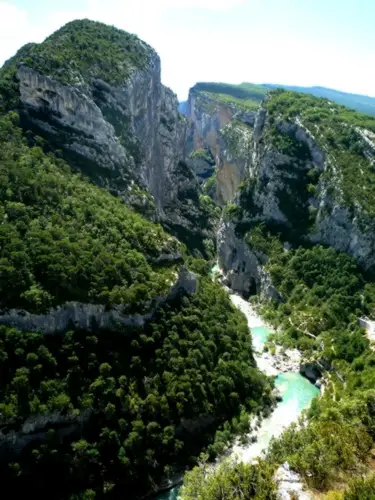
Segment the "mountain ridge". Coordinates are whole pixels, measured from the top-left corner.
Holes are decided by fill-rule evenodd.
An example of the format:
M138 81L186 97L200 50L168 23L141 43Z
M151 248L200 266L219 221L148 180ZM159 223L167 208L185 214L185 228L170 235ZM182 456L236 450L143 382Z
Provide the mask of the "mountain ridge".
M29 491L41 498L120 498L128 491L135 498L154 493L162 482L184 469L205 449L213 458L224 448L226 439L249 425L246 412L267 411L274 403L272 384L256 367L244 317L231 304L227 294L209 276L209 263L203 259L215 256L214 230L219 218L216 205L201 191L198 181L184 159L186 120L179 115L175 93L161 84L159 55L136 37L100 23L84 20L71 22L41 44L26 46L0 70L0 368L0 471L5 485L18 497ZM225 436L216 431L225 426Z
M353 491L366 492L373 481L359 482L368 472L375 437L375 351L358 318L375 318L375 117L359 113L328 100L281 89L270 90L251 84L200 83L190 92L186 118L179 113L176 95L160 82L160 58L153 49L133 35L96 22L80 20L68 24L40 45L27 45L0 70L0 471L4 489L21 498L26 491L42 498L79 499L141 497L152 494L188 468L204 465L192 496L213 500L227 490L232 498L276 498L275 471L284 463L320 494L357 478ZM226 454L235 440L247 441L251 428L271 412L278 397L274 390L274 379L259 372L246 318L232 304L224 285L248 298L274 330L265 347L270 354L298 348L301 372L324 387L324 395L313 402L304 418L271 444L260 464L231 464L205 474L205 465ZM219 284L212 269L216 261L223 272ZM182 498L190 500L189 491L182 488Z
M365 113L375 115L375 97L359 94L345 92L321 86L313 86L309 87L277 84L268 83L256 84L248 83L244 82L240 84L210 83L206 82L199 82L190 90L194 91L199 89L202 90L204 86L209 87L219 93L220 85L234 96L236 92L240 94L243 90L243 95L254 96L258 95L264 97L265 93L269 90L280 88L301 93L311 94L317 97L321 97L329 99L337 103L356 110ZM184 103L188 101L181 101L182 107L182 113L186 115L187 111Z

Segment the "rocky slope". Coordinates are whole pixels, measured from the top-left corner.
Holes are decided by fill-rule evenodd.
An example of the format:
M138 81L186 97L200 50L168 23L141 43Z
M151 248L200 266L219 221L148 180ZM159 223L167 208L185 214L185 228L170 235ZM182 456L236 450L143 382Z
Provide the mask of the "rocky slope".
M22 128L43 138L47 147L53 150L60 150L63 157L72 166L86 175L96 183L121 196L125 201L150 218L169 224L169 229L177 227L188 233L193 227L196 234L200 230L194 213L191 218L178 187L182 183L180 163L185 159L185 137L187 130L187 121L178 111L178 103L176 95L161 83L159 57L154 50L135 36L88 21L75 21L63 27L40 45L31 44L22 48L16 56L9 61L2 70L3 88L12 82L14 108L20 111ZM205 228L201 228L201 240L212 238L213 234L208 215L197 206L201 220L205 222ZM185 196L196 198L199 193L198 181L192 176ZM100 27L100 34L97 38L94 31ZM12 104L8 98L7 107L12 109Z
M160 83L160 61L156 53L137 37L105 25L85 20L68 24L39 45L28 44L0 70L0 470L4 489L22 497L25 490L41 498L124 497L140 498L158 489L158 485L181 473L206 448L213 445L217 428L235 426L244 407L250 412L272 405L272 383L257 369L245 319L232 306L228 296L209 276L210 263L200 257L215 255L214 230L221 210L202 192L197 177L184 160L186 121L178 112L176 96ZM211 454L224 445L217 442Z
M264 93L233 85L199 83L190 90L187 106L187 115L190 121L190 127L187 144L188 151L194 153L204 150L213 158L216 165L213 198L222 207L233 198L239 185L245 178L250 163L249 148L252 143L252 131L255 121L256 109ZM198 175L207 178L210 164L206 160L206 170L201 164L193 163L191 165Z
M280 234L285 248L298 244L321 243L352 255L363 269L370 274L374 272L375 226L375 209L372 190L375 143L373 137L375 122L373 118L348 111L327 101L285 92L276 92L267 97L257 113L250 145L243 136L240 142L242 148L246 148L248 161L245 171L246 180L237 192L234 205L227 208L219 235L219 260L225 270L237 275L236 282L238 290L249 291L249 275L256 279L258 292L262 287L259 270L267 260L263 257L255 254L239 259L235 250L238 238L243 239L250 228L261 222L275 234ZM235 159L237 165L241 164L242 154Z

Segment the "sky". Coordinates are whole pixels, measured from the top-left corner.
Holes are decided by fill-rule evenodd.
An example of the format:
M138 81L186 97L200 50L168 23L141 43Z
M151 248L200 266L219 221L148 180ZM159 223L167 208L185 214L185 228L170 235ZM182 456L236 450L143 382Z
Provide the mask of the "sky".
M375 96L375 0L57 0L0 0L0 65L24 44L30 42L39 42L68 21L87 18L107 23L136 34L156 49L162 59L162 81L178 94L180 100L186 99L189 88L199 81L274 83L305 86L318 85L345 91Z

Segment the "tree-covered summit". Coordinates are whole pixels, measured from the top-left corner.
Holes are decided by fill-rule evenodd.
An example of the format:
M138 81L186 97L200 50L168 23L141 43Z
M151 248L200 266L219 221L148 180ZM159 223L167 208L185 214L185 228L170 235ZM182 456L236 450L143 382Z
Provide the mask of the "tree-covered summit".
M65 84L81 84L93 78L102 79L109 83L116 85L122 84L133 71L145 68L152 51L151 47L134 35L114 27L101 23L86 19L73 21L65 25L40 44L32 43L21 48L16 55L5 64L5 69L16 65L23 64L43 74L48 75Z

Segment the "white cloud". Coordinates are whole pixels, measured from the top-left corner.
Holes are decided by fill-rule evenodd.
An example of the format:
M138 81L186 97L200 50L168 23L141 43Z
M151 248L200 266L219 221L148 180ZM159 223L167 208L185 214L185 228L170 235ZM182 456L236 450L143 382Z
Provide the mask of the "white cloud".
M15 32L14 28L17 23L18 26L21 31L27 24L28 18L27 12L19 8L14 5L4 2L0 2L0 37L2 38L15 36Z
M27 30L28 22L28 16L26 11L6 2L0 2L0 65L4 59L5 60L15 53L25 41L25 30Z
M374 95L372 66L367 62L373 59L372 48L364 45L358 51L358 45L341 47L332 35L322 39L314 33L310 39L280 23L278 18L271 19L263 15L263 3L253 0L181 0L76 0L76 8L70 4L70 10L59 7L57 1L52 0L47 9L21 8L12 5L11 0L0 0L0 64L15 53L24 43L39 42L66 23L77 18L88 18L116 26L136 34L156 49L161 57L163 81L183 98L187 96L188 88L198 81L225 81L238 84L242 81L282 83L300 85L322 85L349 91ZM233 12L228 9L241 6L244 11ZM251 3L251 16L247 8Z
M163 8L184 9L195 8L213 10L221 10L230 9L238 6L245 3L245 0L158 0L157 5ZM146 2L151 4L154 0L150 0Z

